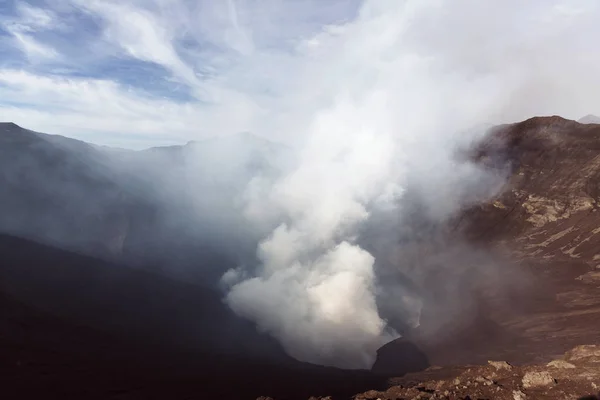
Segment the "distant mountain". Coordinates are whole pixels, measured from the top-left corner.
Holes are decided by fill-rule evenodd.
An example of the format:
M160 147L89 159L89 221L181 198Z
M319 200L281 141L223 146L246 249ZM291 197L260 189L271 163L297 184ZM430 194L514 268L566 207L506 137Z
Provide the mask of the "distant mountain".
M135 201L132 194L128 192L119 174L111 166L111 159L99 149L80 141L42 134L24 129L12 123L2 123L0 127L0 183L4 189L0 192L0 232L13 234L95 254L109 253L116 254L122 250L126 221L123 216Z
M224 268L232 266L255 251L254 237L259 233L246 230L242 214L242 197L249 180L256 175L272 177L278 174L290 158L290 149L247 133L215 138L179 146L159 147L141 151L131 151L95 146L73 139L31 131L10 123L1 123L0 128L0 183L4 190L0 192L0 232L40 241L58 247L129 264L151 266L167 273L209 275L212 281L217 280ZM198 259L221 260L221 262L197 268ZM235 252L248 252L244 256Z
M397 232L391 232L390 277L381 286L392 294L391 311L402 307L402 295L415 293L421 305L418 325L403 326L403 337L379 349L373 377L291 362L271 340L256 333L250 325L231 316L213 288L223 270L253 257L261 233L246 230L239 203L249 178L258 174L268 180L277 177L286 166L291 150L247 134L142 151L128 151L100 148L79 141L32 132L12 124L0 124L0 233L0 259L0 347L10 350L10 360L0 364L16 381L30 372L21 387L33 387L39 380L64 389L81 371L84 361L69 362L64 353L94 360L86 376L96 375L98 365L107 365L94 346L107 340L75 329L80 324L124 337L142 338L146 361L159 341L194 351L211 347L221 354L249 354L242 370L235 369L229 356L221 361L207 354L206 363L215 370L201 369L184 357L187 376L192 382L226 380L228 395L259 382L264 394L288 398L304 396L333 394L336 385L342 396L373 378L371 389L386 389L385 378L431 367L407 376L398 387L386 393L372 391L359 398L388 398L424 396L439 389L464 391L463 396L495 396L479 389L509 396L522 391L534 399L539 392L522 387L521 378L499 382L486 376L500 372L457 365L486 364L488 360L505 360L512 364L539 364L547 362L580 344L599 344L600 285L600 125L550 116L490 128L486 138L461 154L489 172L486 179L501 175L503 186L493 198L476 202L440 223L421 210L424 196L405 197L405 216ZM149 376L164 379L182 397L198 397L197 386L182 387L183 378L165 372L150 375L137 357L137 380L129 376L126 383L135 382L141 386L124 388L118 383L95 382L100 387L110 386L113 397L148 398ZM550 375L547 398L561 398L570 393L559 375ZM156 274L125 267L126 263L189 278L187 285ZM286 368L273 368L256 380L262 357L286 364ZM58 326L49 338L41 334L47 317ZM121 354L120 345L106 345L106 354ZM453 382L463 370L460 389ZM310 381L293 380L307 373ZM52 318L67 318L66 325ZM427 195L444 195L433 190Z
M600 124L600 117L590 114L591 115L587 115L578 120L579 123L586 124Z

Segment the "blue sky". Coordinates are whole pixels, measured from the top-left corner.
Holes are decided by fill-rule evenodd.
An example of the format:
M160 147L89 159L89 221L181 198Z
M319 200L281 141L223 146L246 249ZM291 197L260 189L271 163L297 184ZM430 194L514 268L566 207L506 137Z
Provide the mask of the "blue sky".
M516 105L501 105L490 111L490 118L511 119L534 113L562 113L574 118L589 113L600 113L600 103L596 103L598 59L597 48L599 6L595 0L532 0L523 5L521 1L429 0L216 0L0 0L0 120L11 121L32 129L69 136L102 144L136 148L194 140L215 135L251 131L281 141L293 140L336 97L353 90L357 76L379 76L368 57L384 60L391 55L436 60L431 78L414 81L436 83L411 88L410 98L419 93L434 93L433 86L450 98L452 90L469 93L456 85L469 75L472 81L486 81L485 90L498 91L502 101L511 96ZM391 14L402 25L392 46L383 24L394 24ZM438 98L427 96L430 104ZM571 98L569 104L559 98Z
M270 72L258 73L254 69L263 69L261 59L280 58L328 24L342 22L353 17L359 5L357 1L334 0L323 4L315 0L285 3L277 0L223 1L202 0L198 1L160 0L136 1L86 0L47 0L19 1L9 0L0 3L0 119L14 121L29 128L65 134L96 142L137 147L163 143L179 143L205 136L246 130L254 125L250 120L255 113L256 101L248 101L248 96L267 96L277 90L269 87Z

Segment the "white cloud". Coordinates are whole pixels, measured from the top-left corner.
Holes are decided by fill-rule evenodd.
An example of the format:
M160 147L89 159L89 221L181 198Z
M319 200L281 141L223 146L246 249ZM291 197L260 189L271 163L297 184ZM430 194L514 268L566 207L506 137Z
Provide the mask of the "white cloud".
M102 18L104 25L103 36L117 47L121 48L131 56L144 61L152 62L162 65L173 73L175 77L193 88L197 88L201 85L192 68L185 64L180 58L173 45L176 33L175 27L169 26L149 11L118 2L96 1L86 1L77 2L84 9Z
M57 51L51 47L43 44L34 39L32 36L18 32L16 29L12 34L18 46L27 56L30 60L35 62L36 60L45 59L53 59L59 56L58 55Z
M17 6L18 17L14 18L5 18L0 20L0 26L7 30L14 37L14 45L22 51L31 62L44 61L58 57L58 52L52 47L37 40L33 35L37 32L43 31L49 29L58 29L60 25L56 18L56 15L51 11L31 6L26 3L19 2Z
M252 113L252 104L246 105L240 101L231 110L238 116L234 120L223 109L201 108L189 103L174 103L167 99L150 96L130 89L108 80L80 79L46 76L41 76L17 70L0 70L0 99L10 99L10 104L0 104L0 119L14 121L25 127L41 131L71 135L86 139L86 129L97 134L103 133L110 134L109 139L91 138L92 142L109 143L115 145L122 145L118 139L118 133L122 134L125 127L130 132L135 132L141 140L135 146L150 146L157 137L164 143L167 137L173 143L181 143L196 135L199 131L211 136L211 131L204 131L203 126L221 126L224 132L229 133L243 130L247 125L247 120Z
M367 0L356 19L347 23L323 28L321 32L299 43L290 69L293 82L283 81L284 90L276 100L287 113L280 128L303 139L298 165L270 189L269 194L250 204L253 215L266 215L257 209L277 210L284 216L280 225L259 244L258 255L262 263L254 276L233 285L226 299L235 312L250 319L279 340L289 353L302 360L346 367L369 368L378 347L396 335L375 304L376 297L374 256L366 252L357 239L361 228L378 209L379 198L402 209L402 195L409 185L423 194L422 202L434 219L442 221L462 206L465 187L481 180L484 172L472 166L457 165L453 157L456 147L467 143L483 132L457 135L458 131L492 120L525 118L537 113L574 113L600 99L596 91L585 89L587 83L598 89L597 71L573 55L572 41L581 39L573 27L573 18L550 27L535 17L553 7L553 3L531 2L525 8L514 0L502 3L424 0L400 2L393 0ZM409 297L405 303L417 305L408 311L396 303L394 312L411 321L419 317L419 302ZM600 58L595 56L587 61L600 67ZM402 260L395 260L397 269L402 269Z
M188 139L235 129L249 130L281 140L297 137L311 114L332 99L329 94L342 88L348 79L360 79L348 57L352 53L368 58L379 52L365 38L345 31L348 21L368 24L374 33L390 19L383 16L370 21L368 17L391 5L384 1L366 1L358 18L359 1L303 2L268 0L214 2L210 1L154 0L128 2L65 0L55 10L41 9L19 1L17 16L2 18L2 24L14 34L14 42L34 63L46 60L60 61L65 68L70 67L70 59L47 43L42 43L33 33L42 30L79 34L72 29L85 27L66 25L74 20L73 10L79 9L100 22L98 35L90 35L90 49L103 48L109 58L119 53L164 67L170 74L163 79L179 81L196 99L185 106L161 97L164 93L152 96L134 87L110 91L114 98L103 100L108 104L127 104L138 121L121 119L115 107L107 105L95 110L82 110L75 95L72 100L80 115L64 114L40 119L52 96L35 100L35 110L21 109L19 115L31 112L40 129L46 121L54 120L69 133L81 132L91 125L100 131L110 125L110 132L121 131L150 138L156 130L147 128L156 122L145 113L139 114L133 104L138 100L143 108L156 101L173 109L194 109L196 126L168 130ZM490 115L494 122L522 118L533 114L560 113L573 118L594 111L596 93L598 56L591 54L593 32L600 30L593 23L598 7L595 3L582 0L575 3L532 1L525 6L515 1L486 3L461 0L450 7L448 1L426 2L417 7L429 9L403 27L406 32L394 31L388 40L395 40L395 35L403 35L404 51L397 46L393 51L413 52L415 60L429 58L437 60L428 67L440 77L447 73L468 74L472 80L502 82L507 86L495 85L490 90L501 90L506 105ZM184 126L178 112L165 115L164 122L155 126ZM103 81L136 77L136 70L131 70L120 76L102 76ZM235 116L237 123L222 124L223 117L207 117L207 114ZM405 9L396 16L405 20L414 2L406 2ZM71 88L81 87L81 78L72 77ZM96 125L100 112L103 120L114 122ZM548 25L543 17L552 15L552 24ZM5 118L14 120L5 106ZM11 95L17 95L18 88L12 86ZM85 52L86 48L68 50ZM89 123L82 122L89 114Z
M23 25L26 30L30 31L41 30L51 28L56 28L58 22L55 13L50 10L32 6L30 4L23 2L17 3L17 8L20 18L19 23Z
M2 25L14 27L16 45L28 54L32 67L41 61L54 61L52 69L21 72L29 82L43 80L45 91L31 97L32 88L23 80L4 80L4 93L10 96L9 105L2 106L3 118L23 123L36 129L56 131L90 140L85 131L93 134L93 141L114 145L113 135L119 131L144 138L143 143L150 144L154 135L173 135L174 140L188 140L241 130L251 130L282 139L283 128L267 120L285 120L289 110L277 110L280 97L295 83L289 76L301 68L293 54L293 43L319 29L319 22L308 18L318 14L320 20L327 23L341 18L338 12L351 13L346 2L336 0L317 11L314 0L306 8L277 0L260 1L253 6L246 2L187 2L176 0L132 1L128 2L65 0L57 3L55 11L36 8L20 1L17 15L3 18ZM87 77L69 76L69 71L76 71L89 66L79 64L87 58L93 58L95 67L105 61L118 67L119 60L110 58L120 54L164 67L169 74L162 79L181 84L195 99L184 104L164 97L168 92L157 94L150 89L127 83L133 78L145 81L134 69L117 76ZM87 47L71 47L60 53L57 49L42 43L32 34L42 29L65 35L63 39L88 37ZM93 36L83 23L73 25L77 9L98 23L99 32ZM54 98L61 98L64 107L78 111L55 113ZM139 108L149 109L161 103L160 117L154 112L139 113ZM108 141L98 135L101 131L111 135ZM122 117L125 108L118 108L117 103L127 108L128 119ZM18 109L13 106L16 101L27 105ZM76 96L76 91L84 87L86 91ZM112 90L103 90L110 82ZM88 48L96 53L86 55ZM71 59L64 54L78 55ZM185 45L185 41L193 43L191 47ZM5 75L16 71L6 70Z

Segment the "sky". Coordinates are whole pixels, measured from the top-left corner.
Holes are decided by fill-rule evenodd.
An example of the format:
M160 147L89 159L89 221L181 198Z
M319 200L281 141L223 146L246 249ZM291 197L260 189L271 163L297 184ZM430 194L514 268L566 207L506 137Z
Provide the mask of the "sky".
M359 4L356 0L303 1L255 0L246 1L178 0L119 1L103 0L47 0L22 1L2 0L0 7L0 119L15 122L31 129L63 134L106 144L141 147L166 143L179 143L204 137L250 130L261 124L256 121L270 111L265 103L271 103L288 82L284 75L293 59L292 52L328 25L354 18Z
M355 77L350 55L362 52L368 57L370 44L354 36L352 27L369 20L369 15L394 4L383 0L0 0L0 120L15 122L30 129L68 136L100 144L132 148L187 142L217 135L248 131L279 141L292 142L302 134L300 129L343 88L343 82ZM535 0L527 1L423 0L413 12L395 50L435 59L447 76L470 74L475 79L490 79L510 85L516 105L491 114L486 122L505 122L538 114L560 114L573 118L600 111L596 96L599 81L595 72L600 65L596 39L600 33L597 21L600 5L595 0ZM414 1L396 0L409 16Z

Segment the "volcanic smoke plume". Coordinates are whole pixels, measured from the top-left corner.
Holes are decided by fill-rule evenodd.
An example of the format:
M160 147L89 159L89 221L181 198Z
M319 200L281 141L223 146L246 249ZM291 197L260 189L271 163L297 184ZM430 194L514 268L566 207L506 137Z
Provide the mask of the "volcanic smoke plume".
M402 220L410 212L403 199L417 196L428 217L441 222L482 193L492 193L502 183L473 164L456 161L456 149L467 147L485 131L474 127L536 114L581 112L579 105L587 103L592 95L586 90L573 90L588 82L598 82L598 76L574 73L584 64L599 63L592 55L579 63L570 54L572 41L582 42L570 23L589 24L588 17L558 7L558 2L494 2L422 0L365 0L354 20L326 27L321 33L302 41L295 49L286 95L280 99L280 107L289 106L290 112L279 122L302 148L294 164L281 178L271 180L255 177L246 207L248 219L257 223L272 222L272 232L260 242L257 252L260 265L228 271L222 280L228 285L227 303L238 315L255 321L259 329L277 338L289 354L302 361L353 368L368 368L373 362L377 348L398 336L377 307L377 260L381 255L366 250L360 234L375 214L395 217L379 219L382 231L393 233L388 225ZM418 323L419 301L398 287L394 296L398 313ZM396 268L402 269L402 259L396 259Z

